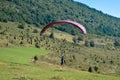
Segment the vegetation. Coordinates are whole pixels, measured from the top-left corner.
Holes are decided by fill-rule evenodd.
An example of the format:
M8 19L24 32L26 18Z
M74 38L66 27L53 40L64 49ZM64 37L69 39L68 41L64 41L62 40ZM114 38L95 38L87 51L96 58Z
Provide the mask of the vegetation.
M115 36L119 36L120 38L120 31L119 33L120 26L119 28L120 23L120 19L115 17L109 16L111 15L104 14L100 11L98 11L94 9L92 9L85 5L77 2L75 2L72 0L36 0L1 0L0 3L0 21L2 22L6 22L10 21L15 22L25 22L29 24L34 24L39 27L42 27L51 22L62 19L70 19L79 22L87 28L88 33L100 35L106 36L104 35ZM70 33L73 35L81 33L78 30L70 25L61 25L57 27L54 28ZM21 24L19 27L23 27ZM69 28L70 27L72 28Z
M0 31L1 32L0 37L0 47L22 47L33 47L44 50L47 50L49 54L38 57L40 61L44 61L50 63L59 65L60 63L60 59L61 55L64 55L65 57L66 62L66 66L68 66L75 69L84 71L88 71L88 70L90 66L93 70L93 72L106 74L111 73L119 74L120 70L119 68L120 64L119 46L116 47L114 44L115 39L111 37L107 36L107 37L91 35L87 34L89 35L86 37L81 41L77 41L77 43L74 43L72 39L73 39L73 35L70 35L66 33L60 32L56 30L52 30L52 35L54 32L54 39L50 37L51 33L51 31L50 30L45 33L44 36L40 36L39 33L35 33L33 32L35 29L39 31L40 31L40 29L27 24L26 25L23 29L18 28L18 27L20 23L6 22L8 23L0 23L1 28ZM29 49L28 51L30 51ZM15 33L17 34L14 34ZM70 39L72 40L69 40Z
M77 79L86 80L119 80L119 77L112 75L120 75L120 53L119 55L120 47L120 33L119 31L120 19L103 13L94 9L92 9L85 5L80 3L75 2L72 0L16 0L1 0L0 3L0 72L1 70L0 77L3 80L10 80L14 79L25 80L67 80L65 79L74 80L79 80ZM48 30L44 35L45 36L40 36L39 32L43 26L49 23L61 19L70 19L79 22L85 26L87 30L88 34L87 36L82 35L80 31L72 26L73 25L65 24L60 25ZM65 57L66 64L63 66L63 70L59 67L60 63L60 59L62 55ZM35 62L33 66L30 58L34 59L35 55L37 58ZM113 76L100 75L95 73L106 74L110 74ZM41 55L41 54L49 53L46 55ZM92 72L91 75L87 72ZM80 72L85 70L86 72Z
M27 47L29 48L23 47L24 48L20 47L21 48L17 47L19 48L0 48L0 52L1 50L0 55L0 61L5 62L17 63L24 64L30 64L32 61L34 57L34 56L39 55L43 55L47 53L46 51L34 48Z
M28 48L22 47L24 48L1 48L0 51L3 51L1 52L0 53L0 78L3 80L15 80L13 79L18 80L42 80L40 79L49 80L67 80L65 79L74 80L79 80L77 79L86 80L97 80L95 79L100 80L119 80L120 78L119 76L102 75L100 74L90 73L82 71L77 71L74 69L72 69L67 67L63 67L40 61L41 62L37 62L37 64L34 63L29 60L33 55L36 55L36 53L41 53L37 55L44 55L42 54L46 52L47 51L42 51L38 49L34 48ZM21 61L18 60L23 60ZM9 50L9 54L8 52Z
M65 68L67 67L63 68L59 67L60 66L54 66L50 64L40 63L37 65L33 64L35 65L31 65L17 64L11 63L1 62L0 60L0 78L3 80L80 80L78 79L83 80L97 80L95 79L100 80L119 80L120 78L119 76L113 76L105 75L90 73L81 71L77 71L73 69Z

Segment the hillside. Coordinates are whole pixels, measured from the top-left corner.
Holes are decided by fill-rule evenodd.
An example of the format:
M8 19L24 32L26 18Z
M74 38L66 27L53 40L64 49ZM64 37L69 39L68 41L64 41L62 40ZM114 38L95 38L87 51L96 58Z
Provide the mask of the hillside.
M26 80L33 80L35 79L32 78L36 76L35 80L39 79L42 76L39 76L41 72L46 73L46 75L43 74L43 79L60 80L67 80L65 79L73 80L77 76L76 80L80 78L83 80L103 80L103 75L101 74L108 75L112 75L104 78L106 80L119 79L115 76L120 76L120 42L120 18L113 17L91 8L83 4L75 2L72 0L0 0L0 69L1 73L0 74L0 78L2 74L4 80L8 78L13 79ZM62 19L68 19L73 20L79 22L86 27L88 34L84 36L79 30L68 24L68 25L63 24L47 30L43 36L40 36L40 31L45 25L49 23L58 20ZM60 59L63 54L65 58L66 64L63 65L63 69L66 68L63 72L57 68L57 72L55 66L60 66ZM38 58L38 64L29 65L29 59L36 54ZM82 75L81 71L85 71L85 79ZM41 53L47 53L47 55L43 55L39 54L39 49ZM23 72L26 68L27 72L19 73L19 71L23 70ZM51 70L53 74L46 77ZM41 62L48 63L42 66ZM49 64L54 66L50 66L50 69L48 68ZM9 76L5 77L6 74L9 74ZM5 75L3 71L3 67L5 71ZM72 69L74 71L68 71ZM91 74L87 73L91 71ZM80 73L81 77L78 77ZM39 72L39 67L41 68ZM8 71L10 67L10 72ZM57 76L62 74L62 76ZM54 75L57 73L58 75ZM72 77L68 77L72 75ZM11 74L9 73L14 72ZM28 73L28 75L25 74ZM100 77L100 79L97 78ZM47 71L44 70L49 70Z
M0 3L0 21L5 22L9 21L18 22L25 22L29 24L34 24L39 27L42 27L51 22L58 20L64 19L68 19L73 20L79 22L84 25L87 29L88 33L100 35L118 36L120 36L120 31L119 33L120 25L120 19L115 17L110 16L106 14L104 14L100 11L98 11L87 6L83 4L75 2L72 0L1 0ZM56 28L63 31L73 34L79 34L79 31L75 28L73 27L69 28L70 25L63 25L60 27L54 27Z
M73 69L67 68L63 67L65 68L61 68L60 66L51 65L43 63L42 63L38 65L28 65L11 63L1 62L0 60L0 78L3 80L80 80L78 79L83 80L97 80L95 79L100 80L119 80L120 78L119 76L113 76L105 75L90 73L81 71L77 71Z
M44 50L48 52L48 54L41 57L40 55L39 59L40 57L40 61L44 61L49 63L58 65L60 64L60 60L61 55L64 55L66 59L66 66L68 66L75 69L85 71L89 71L87 70L91 67L93 69L92 72L106 74L110 74L108 73L115 74L119 74L120 72L120 67L119 69L120 63L120 57L119 50L120 50L119 46L119 41L120 39L118 37L116 40L112 37L106 36L107 37L92 35L87 35L86 37L84 36L82 40L78 41L79 40L75 41L74 36L71 35L64 32L58 31L54 29L50 29L43 35L45 36L40 36L39 33L40 29L36 27L33 26L35 25L31 25L22 23L9 22L5 23L1 22L0 25L0 44L1 50L3 46L3 48L12 47L12 48L19 47L34 47L39 49ZM52 38L50 35L51 35L51 32L55 34Z
M31 61L34 55L39 54L39 56L44 54L46 51L34 48L28 48L23 47L19 48L3 48L1 49L0 47L0 51L3 51L1 52L0 53L0 79L3 80L80 80L78 79L83 80L97 80L95 79L100 80L119 80L120 78L119 76L113 75L106 75L91 73L83 71L79 71L68 67L57 65L51 64L46 62L42 62L42 61L36 63L36 64ZM9 50L9 54L8 52ZM4 54L6 55L3 55ZM23 61L20 61L21 60Z

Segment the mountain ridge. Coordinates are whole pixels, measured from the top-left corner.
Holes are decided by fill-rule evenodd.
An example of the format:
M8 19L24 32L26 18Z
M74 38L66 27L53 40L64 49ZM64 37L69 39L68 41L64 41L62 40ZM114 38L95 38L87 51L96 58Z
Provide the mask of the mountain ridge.
M120 34L119 29L120 29L119 24L120 26L120 19L103 13L104 12L98 11L96 9L88 7L88 6L78 2L76 2L72 0L43 0L45 1L39 0L18 0L1 0L0 5L0 12L1 10L0 17L0 21L3 22L11 21L16 22L25 22L29 24L34 24L39 27L42 27L51 22L58 20L68 19L79 22L79 23L83 24L86 28L88 32L88 33L93 34L101 35L118 36L119 38ZM60 25L64 27L55 27L56 29L67 32L71 34L74 32L74 33L78 35L80 34L78 30L72 26L70 30L70 28L66 27L71 25Z

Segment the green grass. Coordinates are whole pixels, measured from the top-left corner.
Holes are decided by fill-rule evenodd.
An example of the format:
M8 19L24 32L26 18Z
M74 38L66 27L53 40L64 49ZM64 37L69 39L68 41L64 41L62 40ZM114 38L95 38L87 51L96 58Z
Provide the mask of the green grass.
M80 71L75 70L67 67L62 67L58 65L55 65L43 62L39 62L38 64L31 63L33 65L30 65L30 62L29 60L32 56L37 55L42 55L47 53L46 51L35 48L29 48L23 47L25 48L0 48L0 79L3 80L120 80L120 77L116 76L112 76L99 74L91 73Z
M27 48L26 47L22 48L0 48L0 61L3 61L16 63L29 64L31 60L32 57L36 55L40 55L43 54L41 55L48 53L46 51L35 48L29 48L31 47Z
M60 66L56 68L55 65L51 66L50 67L48 62L47 65L46 65L39 63L38 65L34 64L31 62L31 58L36 55L42 55L47 53L47 51L42 50L35 48L17 47L19 48L0 48L0 80L120 80L120 77L114 76L113 74L109 75L104 75L92 73L85 72L73 70L65 68L64 67L62 71L60 67ZM46 49L47 47L47 50L52 51L52 49L54 53L56 53L56 49L59 51L65 50L67 52L66 50L69 49L70 47L70 51L68 50L68 54L72 49L71 44L70 44L66 42L65 47L65 49L59 49L61 48L61 43L64 44L58 40L57 39L53 41L54 40L45 37L45 38L40 37L38 32L37 34L32 32L32 31L37 28L29 27L25 27L25 29L17 29L18 23L0 23L2 27L2 28L0 31L1 32L7 29L7 30L5 33L5 35L1 35L0 38L0 46L3 47L8 47L25 46L35 46L35 40L40 41L39 45L41 45L40 48L42 49ZM110 66L109 65L109 60L111 60L113 60L115 63L112 65L114 70L114 64L119 64L119 50L107 50L106 46L105 49L101 48L91 47L83 47L83 43L82 45L80 41L81 46L79 46L79 47L75 46L75 52L73 51L72 53L79 53L76 55L77 63L78 65L83 67L88 67L89 64L94 66L94 59L97 57L99 61L99 57L106 61L106 65ZM72 42L72 36L68 34L60 32L59 32L55 30L54 35L55 33L55 37L61 40L61 39L65 39L68 41ZM29 30L29 35L32 36L39 38L37 39L33 38L33 43L32 45L27 42L27 39L30 39L30 37L28 38L26 29L27 30ZM101 64L97 67L99 67L99 70L108 71L111 69L112 71L112 68L107 67ZM55 56L48 56L47 54L47 56L51 61L57 58L56 62L59 59ZM22 40L24 44L21 45L19 44L21 39L20 35L24 35L24 40ZM91 39L95 39L95 41L101 41L102 39L104 43L105 42L104 38L102 37L101 37L97 40L97 37ZM111 38L110 41L106 41L107 42L106 45L108 42L112 43L113 42ZM50 31L49 31L44 34L50 34ZM85 63L83 60L85 58L87 59ZM106 58L106 57L107 55L109 59L108 61ZM60 46L60 47L57 48L56 46ZM13 38L16 37L16 39Z
M92 73L85 72L79 71L74 70L69 68L63 67L64 68L60 67L46 64L32 65L17 64L11 63L7 63L1 62L0 65L0 79L3 80L120 80L120 77L114 76L104 75Z

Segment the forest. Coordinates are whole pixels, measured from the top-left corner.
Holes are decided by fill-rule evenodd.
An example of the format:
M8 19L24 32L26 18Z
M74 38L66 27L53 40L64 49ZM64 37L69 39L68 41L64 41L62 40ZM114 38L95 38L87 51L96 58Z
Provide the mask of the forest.
M72 0L1 0L0 3L0 21L2 22L6 22L10 21L15 22L24 22L29 24L33 24L37 26L38 27L43 27L47 24L54 21L61 20L69 19L80 23L85 26L89 34L95 34L105 36L105 35L119 37L120 35L120 19L116 17L111 16L95 9L89 7L81 3L75 2ZM73 27L69 28L68 26L72 26L70 25L59 25L62 27L54 27L59 30L67 32L73 35L77 34L78 35L80 34L78 30L77 29Z

